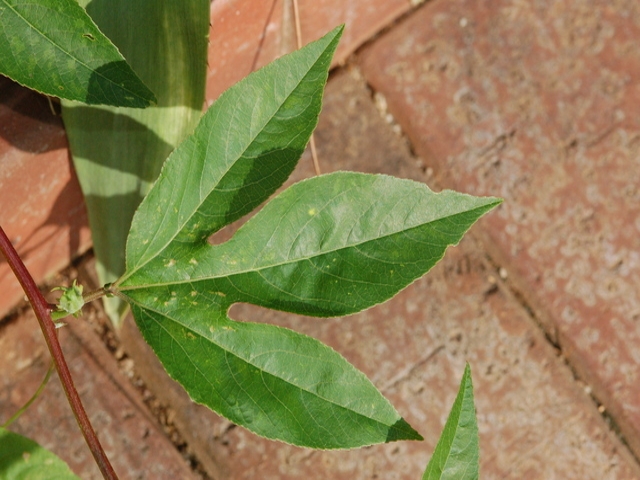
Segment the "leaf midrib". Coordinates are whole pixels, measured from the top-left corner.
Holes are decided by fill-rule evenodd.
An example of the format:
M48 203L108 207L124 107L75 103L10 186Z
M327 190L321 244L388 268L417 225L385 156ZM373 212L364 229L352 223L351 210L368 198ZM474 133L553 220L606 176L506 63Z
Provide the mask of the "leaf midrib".
M79 59L75 57L70 53L54 42L18 12L12 6L8 4L6 0L0 0L4 4L18 17L21 19L37 33L52 45L58 50L91 72L99 76L111 84L145 102L148 102L148 100L125 87L114 82L104 75L86 64ZM103 35L99 29L94 23L94 27ZM116 46L112 44L118 53L120 53ZM43 8L47 9L49 8L43 5ZM93 20L87 15L87 16L93 23ZM100 66L107 65L108 64L103 64Z
M335 406L362 417L373 421L390 429L394 425L388 425L378 419L369 416L340 404L334 401L300 386L295 384L288 380L253 363L248 359L242 357L236 353L222 345L206 337L198 331L191 328L172 316L158 310L150 307L127 296L128 301L134 304L143 310L162 316L179 325L200 338L210 343L215 345L220 349L241 361L257 369L262 372L272 376L293 387L310 395L314 396ZM161 325L157 324L180 345L182 344ZM396 411L396 421L402 417ZM235 322L229 318L225 317L228 322ZM309 358L314 361L314 356ZM277 329L282 327L273 326ZM202 374L205 378L207 376Z
M122 292L134 290L192 283L229 277L251 273L257 273L271 268L280 267L312 259L321 256L347 249L356 248L365 244L408 232L447 219L451 219L464 214L488 207L491 204L486 204L456 214L438 218L415 226L385 235L340 247L320 252L310 256L304 257L299 257L295 259L263 266L256 268L248 269L216 275L175 280L159 283L139 285L130 285L118 286L118 290ZM376 260L381 262L384 260L378 259ZM216 248L214 245L209 248ZM131 278L130 274L127 278Z

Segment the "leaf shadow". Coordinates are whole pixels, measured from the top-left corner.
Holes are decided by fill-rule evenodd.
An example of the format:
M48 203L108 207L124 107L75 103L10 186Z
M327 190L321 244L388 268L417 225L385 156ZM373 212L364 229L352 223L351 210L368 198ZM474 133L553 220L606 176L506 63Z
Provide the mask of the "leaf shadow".
M20 85L7 78L0 75L0 136L10 145L21 151L38 154L65 148L67 144L62 121L59 114L54 114L49 104L47 97Z
M124 271L125 263L125 253L124 249L116 253L110 246L115 245L125 245L132 218L131 205L137 205L142 201L143 195L137 191L128 193L108 196L86 195L85 200L88 210L93 213L96 217L109 218L109 223L99 222L92 224L93 247L96 257L102 259L102 264L108 273L117 277Z
M161 162L141 162L136 158L131 158L130 151L142 158L156 158L159 152L165 152L164 159L173 151L173 146L163 140L145 125L125 114L112 112L104 109L85 106L74 106L65 109L65 118L67 122L73 122L73 127L76 131L76 138L90 138L90 141L75 141L71 137L70 144L75 156L99 165L122 172L134 174L142 180L149 182L154 181L158 174L161 166ZM120 133L127 136L127 142L118 142L114 132ZM74 117L83 121L74 121Z
M294 170L302 154L301 150L293 148L284 148L261 152L253 158L240 160L234 165L232 173L219 191L225 191L224 195L219 195L218 208L222 221L205 233L210 245L218 245L229 240L241 226L260 210L261 205L281 191Z
M0 471L10 471L15 470L14 464L24 464L30 456L37 452L40 448L36 443L20 437L5 435L0 441Z
M110 103L109 104L139 108L144 108L151 105L142 98L147 97L148 93L135 77L130 79L131 67L123 60L106 63L102 65L91 72L85 97L84 103L91 105ZM120 90L114 83L114 81L120 83ZM128 90L129 93L124 93Z
M176 80L182 78L193 78L198 76L201 69L205 69L207 42L203 39L193 37L195 29L188 26L188 17L197 2L178 2L158 1L132 2L128 0L90 0L85 7L88 14L96 23L102 32L119 50L129 64L134 67L135 73L156 96L158 107L185 106L199 111L202 107L203 99L201 93L194 93ZM185 34L189 36L189 42L176 41L176 38L184 38ZM202 76L202 93L205 88L205 77ZM94 88L99 88L100 82L92 82ZM121 13L133 10L133 15ZM110 64L106 68L111 68L116 65ZM208 23L208 17L201 21ZM181 50L175 52L174 47ZM142 42L141 35L145 37Z

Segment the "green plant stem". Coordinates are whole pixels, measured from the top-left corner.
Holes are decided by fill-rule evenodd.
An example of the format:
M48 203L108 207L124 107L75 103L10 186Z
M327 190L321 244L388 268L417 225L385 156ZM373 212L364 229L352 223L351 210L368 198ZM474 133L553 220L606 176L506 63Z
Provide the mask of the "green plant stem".
M85 304L89 303L98 299L106 295L110 292L107 291L105 287L102 287L87 293L83 295L83 297Z
M38 320L69 403L87 444L105 480L117 480L117 476L110 463L88 418L76 389L56 333L56 327L50 315L51 309L48 303L45 299L2 228L0 226L0 248L10 266L25 292Z
M40 395L44 389L54 369L55 363L52 361L43 380L40 385L36 391L28 401L15 413L0 427L4 428L8 428L8 426L20 417L29 407Z

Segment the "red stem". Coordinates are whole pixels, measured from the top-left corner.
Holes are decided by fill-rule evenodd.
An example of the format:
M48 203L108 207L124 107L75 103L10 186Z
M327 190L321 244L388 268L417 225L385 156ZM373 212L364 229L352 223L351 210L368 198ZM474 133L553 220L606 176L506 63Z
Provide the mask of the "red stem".
M117 476L110 463L89 420L73 382L71 375L63 354L56 332L56 327L50 316L51 307L43 296L1 226L0 228L0 250L4 255L26 294L38 320L69 403L84 437L103 476L107 480L117 480Z

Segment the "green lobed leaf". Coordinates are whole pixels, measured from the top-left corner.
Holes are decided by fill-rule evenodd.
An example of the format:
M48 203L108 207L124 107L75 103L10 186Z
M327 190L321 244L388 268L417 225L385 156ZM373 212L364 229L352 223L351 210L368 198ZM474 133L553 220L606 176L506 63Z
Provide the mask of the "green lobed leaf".
M140 329L170 374L184 386L193 399L262 436L314 448L348 448L395 440L420 438L366 378L337 353L313 339L280 327L230 320L226 314L233 303L244 302L316 316L333 316L356 312L386 300L431 268L480 216L501 202L495 198L477 198L448 191L436 194L420 183L384 176L341 172L309 179L290 188L273 199L228 242L215 246L208 245L208 236L252 209L277 189L293 169L317 121L327 70L341 30L337 29L320 40L264 68L229 90L210 108L194 132L167 161L156 183L135 214L127 244L127 272L110 287L112 292L128 301Z
M7 480L27 479L32 480L48 480L52 479L61 480L75 480L79 479L60 458L31 440L0 427L0 478Z
M186 2L170 0L80 0L99 27L120 50L143 80L157 95L157 104L145 110L82 105L75 102L63 101L63 116L74 164L86 202L100 281L106 283L112 282L125 272L125 245L134 212L159 174L163 163L170 154L195 127L202 114L206 81L207 37L209 29L209 0L193 0ZM116 297L104 299L105 309L113 323L118 327L127 305Z
M139 327L171 375L179 381L196 400L260 435L314 448L348 448L399 439L417 439L417 435L365 377L334 352L311 339L278 327L232 321L225 316L230 304L240 301L319 316L336 315L358 311L387 299L429 269L442 257L447 245L457 243L464 232L480 215L499 203L498 199L473 197L449 191L436 194L420 183L390 177L343 172L313 178L296 184L272 200L229 241L218 246L186 244L178 240L120 283L117 290L130 301Z
M102 104L140 108L146 107L157 100L154 95L135 74L118 50L98 28L76 0L0 0L0 72L25 86L51 96L80 101L89 104Z
M479 476L479 446L478 431L473 396L473 389L470 368L467 363L458 393L436 448L423 476L423 480L476 480Z

